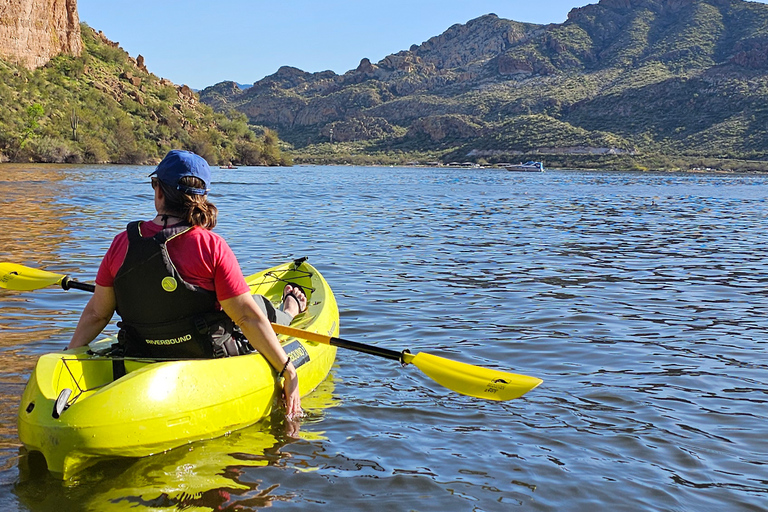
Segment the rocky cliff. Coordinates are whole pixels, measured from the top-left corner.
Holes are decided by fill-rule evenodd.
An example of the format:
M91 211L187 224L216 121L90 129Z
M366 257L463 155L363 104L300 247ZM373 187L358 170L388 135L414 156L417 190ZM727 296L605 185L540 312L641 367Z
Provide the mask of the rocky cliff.
M101 163L156 164L170 148L185 148L202 155L210 164L283 165L290 162L278 146L279 141L273 132L250 130L245 115L235 113L215 114L209 106L200 103L197 94L186 85L178 86L149 72L141 54L134 58L104 34L82 24L77 36L82 45L81 56L61 54L36 69L24 69L18 60L0 59L0 162ZM69 53L79 47L65 44L54 29L63 20L50 21L51 41L59 40L60 46L48 46L48 51L60 47ZM18 15L27 20L30 15L11 11L8 0L4 0L3 14L18 22ZM44 58L40 52L27 54L30 66L39 65ZM24 25L19 21L18 26L39 29L43 22ZM62 34L73 36L74 31L62 29ZM26 36L32 39L34 31L30 30ZM53 9L49 14L64 12ZM41 10L39 19L46 18Z
M46 64L53 57L62 54L80 56L82 49L80 27L76 0L3 0L0 4L0 57L19 64L29 69L35 69Z

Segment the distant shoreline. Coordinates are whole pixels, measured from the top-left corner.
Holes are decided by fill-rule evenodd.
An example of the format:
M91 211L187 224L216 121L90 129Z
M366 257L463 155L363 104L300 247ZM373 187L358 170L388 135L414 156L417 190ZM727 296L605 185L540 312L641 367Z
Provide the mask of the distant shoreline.
M510 171L500 166L480 166L472 168L443 165L436 166L423 164L414 165L400 164L377 164L373 163L365 164L341 163L316 163L303 162L295 163L293 167L360 167L383 168L397 168L463 170L467 171L484 170L497 170L516 175L536 175L545 174L550 171L555 172L613 172L642 173L647 172L670 173L719 174L768 174L768 169L715 169L711 168L707 169L700 168L686 169L620 169L598 168L573 168L547 167L544 172L522 172Z
M597 170L642 172L647 171L674 172L751 173L768 173L768 161L701 157L678 157L661 155L637 156L627 156L615 155L596 158L572 157L564 157L548 159L542 159L542 155L528 154L522 161L532 160L543 161L546 170L577 170L582 171ZM353 165L364 166L433 167L462 169L493 168L504 169L504 165L499 162L476 161L453 165L422 158L409 158L399 155L354 153L330 155L309 155L296 152L292 154L294 165L334 165L343 166Z
M635 169L603 167L571 167L549 166L542 172L529 172L509 171L505 167L497 165L480 165L469 167L446 165L383 163L317 162L297 162L292 166L286 166L282 168L299 167L350 167L435 169L473 171L482 170L496 170L505 172L511 175L538 175L550 172L616 172L639 173L649 172L666 173L683 173L700 174L745 175L750 174L755 175L768 174L768 162L756 162L763 165L763 168L753 168L746 166L738 168L703 168L699 167L687 168L657 168ZM21 168L43 168L47 169L56 168L68 169L82 167L92 168L102 166L113 167L124 166L135 167L152 167L152 164L99 163L51 163L29 162L0 162L0 169ZM276 168L272 166L253 166L241 165L230 169L221 167L221 170L244 170L261 167L268 168Z

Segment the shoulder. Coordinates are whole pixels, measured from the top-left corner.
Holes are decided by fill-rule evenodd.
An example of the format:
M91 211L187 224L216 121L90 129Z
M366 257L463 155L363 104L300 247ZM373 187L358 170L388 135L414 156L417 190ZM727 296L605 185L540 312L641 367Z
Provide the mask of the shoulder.
M223 245L228 247L226 240L219 234L207 229L197 226L195 226L187 233L190 237L209 244L219 245Z
M189 232L194 235L205 238L218 238L223 240L223 237L217 233L211 230L198 226L192 226Z
M206 253L212 255L215 260L226 259L234 257L233 251L222 236L207 229L195 226L181 238L186 238L186 243L199 248L198 250L204 254Z
M109 251L111 252L117 249L122 248L127 248L128 244L128 234L126 230L123 230L116 235L113 239Z

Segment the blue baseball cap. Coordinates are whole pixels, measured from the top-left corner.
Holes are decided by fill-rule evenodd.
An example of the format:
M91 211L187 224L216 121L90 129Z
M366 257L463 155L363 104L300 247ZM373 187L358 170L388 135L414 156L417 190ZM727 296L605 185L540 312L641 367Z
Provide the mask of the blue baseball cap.
M205 159L198 155L189 151L179 150L171 150L164 158L156 168L149 176L156 175L158 179L167 185L185 193L199 195L206 195L210 189L211 173L210 167ZM179 183L182 178L188 176L197 177L205 183L205 189L188 187Z

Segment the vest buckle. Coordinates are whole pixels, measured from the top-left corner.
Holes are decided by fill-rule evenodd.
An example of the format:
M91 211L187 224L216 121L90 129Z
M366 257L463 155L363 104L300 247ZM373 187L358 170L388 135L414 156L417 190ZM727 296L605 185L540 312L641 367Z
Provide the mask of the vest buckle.
M199 333L204 334L208 334L209 330L209 326L208 323L204 317L199 316L194 319L194 324Z

